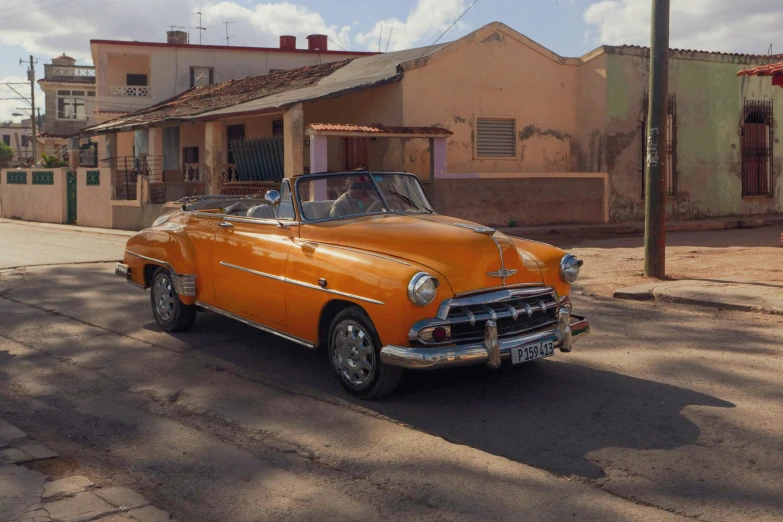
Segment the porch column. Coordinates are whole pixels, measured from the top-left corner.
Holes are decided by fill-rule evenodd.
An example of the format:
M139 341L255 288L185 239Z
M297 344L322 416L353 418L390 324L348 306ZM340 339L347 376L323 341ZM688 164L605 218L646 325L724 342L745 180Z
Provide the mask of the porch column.
M115 189L118 173L118 133L110 133L105 138L105 159L109 159L108 165L110 168L110 173L111 193L113 199L116 193Z
M310 137L310 172L315 173L326 172L328 169L327 165L328 157L328 136L314 135ZM313 182L313 191L311 194L311 199L319 201L327 199L327 181L324 179Z
M159 182L164 180L163 169L163 129L159 127L153 128L148 129L148 165L151 171L150 182Z
M437 138L430 138L430 193L429 195L432 201L433 205L435 205L435 190L436 178L443 176L446 172L446 157L447 137Z
M223 161L224 152L226 148L226 138L222 121L211 121L206 123L205 128L205 151L203 163L205 163L208 171L206 180L209 194L219 194L222 182L221 175L221 169Z
M80 166L80 140L77 138L69 139L69 168L72 170L77 170Z
M304 126L303 107L301 103L297 103L284 112L283 118L284 136L284 176L288 178L301 175L304 171L303 159L304 149ZM311 171L315 168L311 163Z

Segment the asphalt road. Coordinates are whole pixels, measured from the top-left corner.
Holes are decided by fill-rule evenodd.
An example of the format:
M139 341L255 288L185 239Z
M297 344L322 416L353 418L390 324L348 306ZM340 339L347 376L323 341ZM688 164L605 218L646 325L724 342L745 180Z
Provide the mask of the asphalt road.
M704 520L783 520L783 407L781 317L575 296L576 307L591 319L595 332L571 354L557 354L553 359L497 371L480 368L408 374L399 393L383 401L370 403L347 400L322 356L213 314L200 314L193 332L171 335L158 331L149 309L149 296L113 276L110 263L31 267L0 271L0 415L63 454L45 472L80 470L101 484L130 486L181 520L469 520L516 519L675 520L679 515ZM0 251L25 262L26 235L8 235L0 224ZM82 243L95 240L91 234L62 232L80 253L76 262L89 260ZM121 256L125 238L102 236L104 256Z

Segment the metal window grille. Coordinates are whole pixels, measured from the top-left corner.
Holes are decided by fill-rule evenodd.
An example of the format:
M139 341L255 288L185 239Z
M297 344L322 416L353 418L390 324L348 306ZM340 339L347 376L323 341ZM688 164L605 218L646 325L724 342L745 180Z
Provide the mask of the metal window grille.
M667 111L667 123L665 131L665 147L666 155L665 172L666 192L668 196L675 196L678 190L677 149L677 129L678 125L677 118L677 112L676 93L672 93L669 97ZM645 197L646 183L647 145L648 141L647 128L649 101L649 94L645 91L643 105L643 113L641 125L641 134L642 138L641 149L641 196Z
M199 147L197 146L195 147L183 147L183 163L199 163L200 159Z
M505 119L477 118L476 133L476 153L477 157L516 157L516 137L515 135L516 123L514 119Z
M53 171L32 171L32 185L54 185L53 175Z
M273 120L272 125L272 135L275 136L283 136L284 132L284 123L282 119L278 119L280 120Z
M771 183L774 136L773 121L773 100L752 100L744 99L744 115L742 133L742 197L753 196L772 196L774 191Z
M91 170L86 172L86 186L100 186L100 171L96 170Z
M16 172L8 171L6 177L6 184L27 184L27 172Z

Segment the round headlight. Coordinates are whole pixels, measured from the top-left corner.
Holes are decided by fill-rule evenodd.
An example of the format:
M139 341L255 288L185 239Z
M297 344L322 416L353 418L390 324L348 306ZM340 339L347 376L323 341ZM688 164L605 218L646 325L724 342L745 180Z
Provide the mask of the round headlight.
M583 262L575 256L571 254L566 254L560 261L561 278L567 283L571 283L577 280Z
M431 303L434 299L436 295L439 282L436 278L424 272L419 272L413 276L408 285L408 296L411 301L418 306L425 306Z

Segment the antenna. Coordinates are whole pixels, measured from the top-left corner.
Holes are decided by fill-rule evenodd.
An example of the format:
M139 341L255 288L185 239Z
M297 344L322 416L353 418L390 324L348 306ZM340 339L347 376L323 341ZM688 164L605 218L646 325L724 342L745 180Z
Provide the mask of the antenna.
M392 26L387 41L385 52L388 52L388 49L391 37L393 32L394 26Z
M381 21L380 26L379 35L378 50L379 54L381 52L381 48L382 30L383 26Z
M198 14L199 18L199 26L195 29L199 30L199 45L202 45L202 32L207 30L207 28L203 27L202 24L202 13L203 12L199 11L193 14Z
M230 46L230 37L235 35L233 35L229 36L229 24L232 24L237 22L231 21L224 21L223 23L225 24L226 28L226 38L227 46Z
M771 55L772 53L772 44L771 42L768 50L768 54Z

